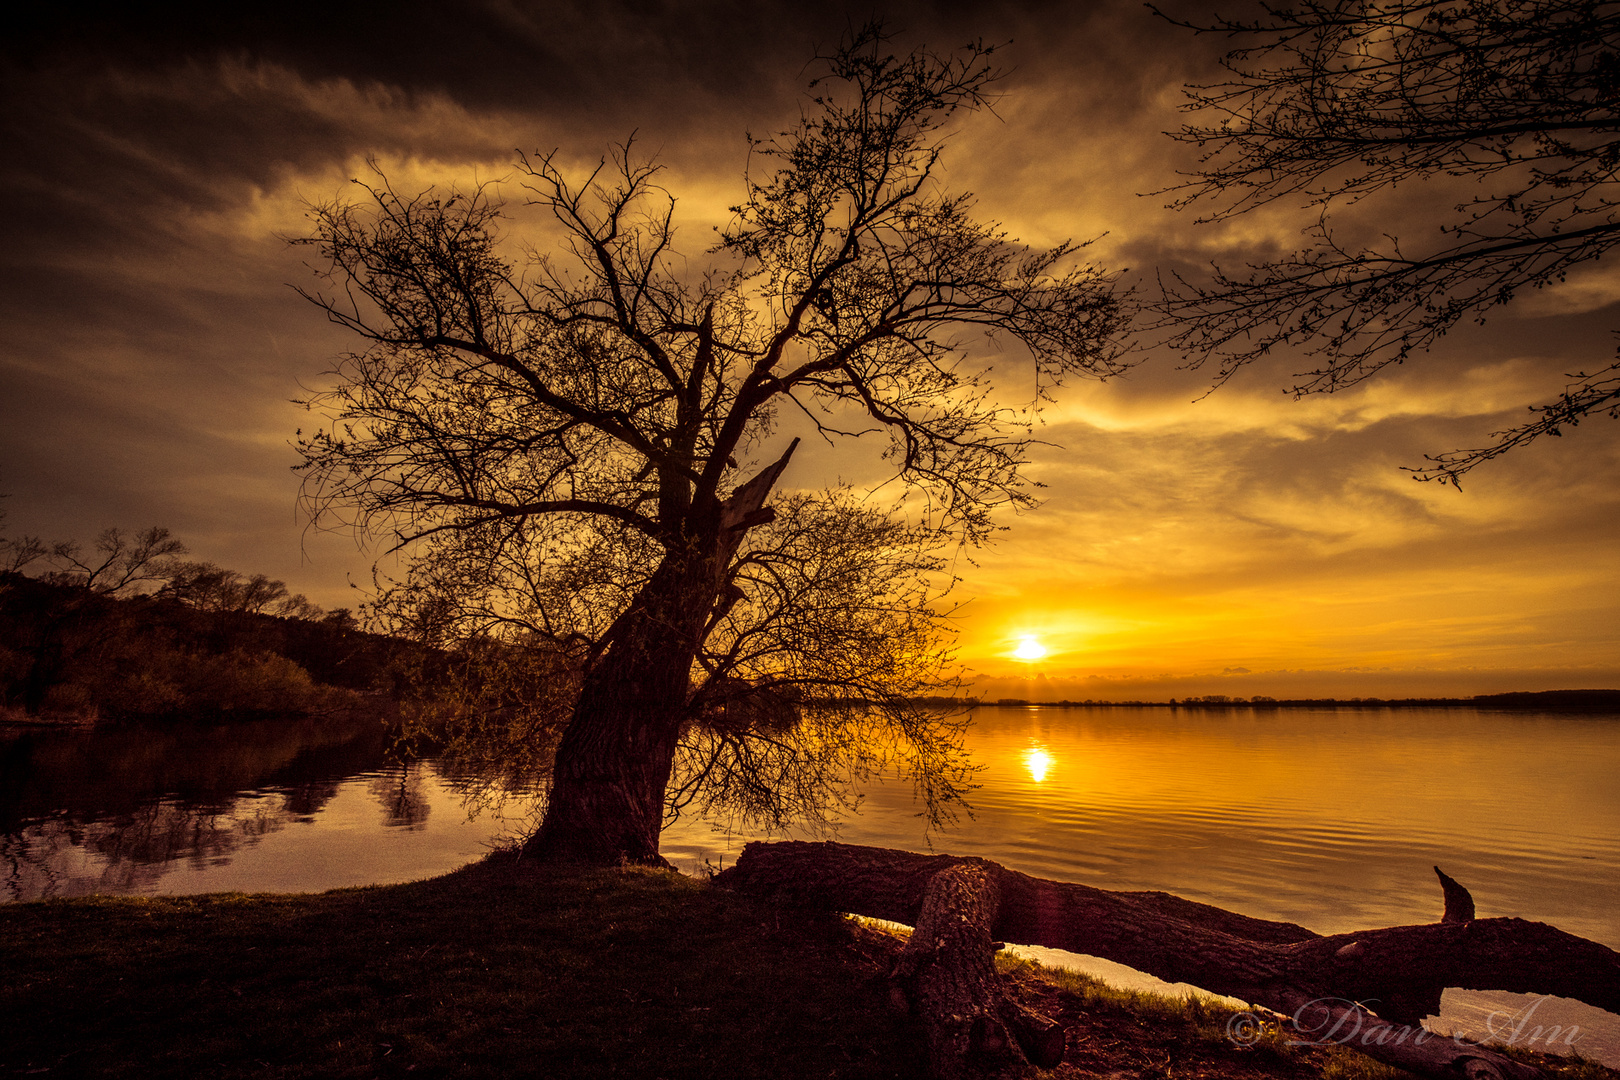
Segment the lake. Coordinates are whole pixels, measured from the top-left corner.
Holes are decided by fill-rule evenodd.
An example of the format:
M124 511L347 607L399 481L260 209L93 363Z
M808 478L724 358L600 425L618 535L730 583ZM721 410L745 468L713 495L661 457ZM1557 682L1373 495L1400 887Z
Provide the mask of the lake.
M1434 865L1472 890L1480 917L1521 915L1620 949L1620 716L1449 709L1002 708L977 709L968 741L981 770L968 814L949 830L928 834L905 782L873 782L836 837L850 843L982 855L1035 875L1122 890L1155 889L1265 918L1296 922L1323 933L1436 921L1442 906ZM528 827L537 806L532 791L469 817L464 783L432 760L394 764L376 727L299 720L192 729L0 730L0 864L9 901L92 893L171 894L219 891L302 891L416 879L453 869ZM727 835L705 820L686 820L665 830L663 853L687 873L731 863L750 836ZM1620 1065L1620 1017L1553 1000L1537 1007L1536 1023L1579 1023L1581 1052ZM1482 1032L1491 1012L1527 1006L1530 998L1447 992L1442 1025ZM1105 964L1057 957L1129 983L1143 979Z

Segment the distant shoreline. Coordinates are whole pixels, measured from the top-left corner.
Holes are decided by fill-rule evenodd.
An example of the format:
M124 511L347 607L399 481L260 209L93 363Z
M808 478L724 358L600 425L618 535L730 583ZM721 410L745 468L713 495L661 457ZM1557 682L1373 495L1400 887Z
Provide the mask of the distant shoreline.
M1209 695L1161 701L1088 699L1084 700L1036 701L1018 698L980 699L957 699L956 704L970 707L1088 708L1095 707L1137 707L1215 709L1245 708L1266 710L1296 708L1433 708L1438 707L1607 713L1620 713L1620 689L1594 689L1504 693L1459 697L1397 698L1358 697L1348 698L1274 698L1260 694L1249 698ZM932 698L922 703L936 703Z

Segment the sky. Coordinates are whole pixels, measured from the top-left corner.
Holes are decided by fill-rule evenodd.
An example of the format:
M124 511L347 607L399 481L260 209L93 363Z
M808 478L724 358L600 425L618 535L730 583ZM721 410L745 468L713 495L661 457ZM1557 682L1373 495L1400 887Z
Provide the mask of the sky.
M198 558L280 579L327 607L358 605L378 554L347 533L313 530L299 507L294 432L311 421L294 403L355 342L295 293L312 275L289 239L307 232L307 206L337 197L374 162L399 186L503 181L520 149L585 169L626 136L658 156L694 257L740 193L748 134L781 129L794 119L812 55L876 13L906 46L1001 42L1008 72L993 111L966 119L950 141L941 176L948 189L976 193L980 213L1032 245L1091 239L1090 258L1149 291L1156 272L1289 249L1303 220L1285 209L1212 227L1164 206L1190 151L1162 134L1182 123L1183 86L1211 78L1224 43L1180 29L1132 0L984 5L908 2L883 7L749 3L405 3L246 5L195 19L188 4L39 6L0 49L0 186L7 204L0 255L0 482L7 534L88 541L106 527L168 526ZM1568 372L1605 366L1613 354L1620 276L1599 266L1451 335L1404 367L1338 395L1296 401L1284 391L1305 361L1279 352L1210 394L1209 375L1154 347L1125 379L1065 386L1040 414L1029 475L1045 485L1039 509L1007 517L995 546L956 559L958 659L988 697L1157 700L1201 694L1396 697L1620 685L1618 426L1601 418L1474 471L1460 490L1415 482L1402 469L1521 421L1527 405L1556 396ZM1362 209L1346 228L1425 237L1455 193L1417 185ZM798 455L784 485L810 488L877 467L851 450ZM1026 637L1046 651L1036 660L1014 655ZM1030 389L1013 378L1004 389L1013 405Z

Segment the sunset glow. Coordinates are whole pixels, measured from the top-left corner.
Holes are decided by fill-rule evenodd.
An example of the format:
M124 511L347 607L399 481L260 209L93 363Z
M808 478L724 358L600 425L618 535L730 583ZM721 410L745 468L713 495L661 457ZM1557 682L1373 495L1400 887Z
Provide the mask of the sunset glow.
M1048 654L1048 650L1033 636L1026 636L1021 638L1018 645L1013 654L1016 658L1026 661L1032 661L1042 659Z
M288 248L310 204L348 196L374 163L402 191L484 182L510 205L502 224L516 247L553 250L557 222L525 211L525 191L508 181L515 147L557 149L564 171L586 173L631 132L657 155L692 281L735 267L704 247L742 194L750 131L776 130L799 115L806 41L836 42L847 20L836 8L742 23L608 6L591 25L557 30L548 86L537 89L527 53L368 55L369 37L259 57L251 34L227 48L184 27L128 15L129 61L117 69L72 59L76 38L25 67L3 174L28 200L13 214L12 287L0 299L11 335L0 361L0 492L6 536L88 540L108 527L170 526L198 559L271 576L326 607L357 607L377 553L299 519L287 443L312 417L286 404L353 344L286 286L311 287L306 250ZM1521 422L1528 406L1556 399L1569 373L1609 362L1620 275L1592 266L1492 312L1488 327L1461 325L1424 354L1336 394L1296 400L1285 390L1321 360L1283 347L1210 391L1212 375L1142 339L1125 378L1046 385L1015 341L963 340L969 363L995 371L990 404L1029 418L1028 475L1038 506L995 515L995 543L954 556L949 627L962 681L985 698L1161 700L1192 695L1423 696L1620 685L1620 425L1597 419L1483 465L1459 489L1415 482L1403 469ZM1233 267L1295 244L1315 215L1283 204L1212 227L1143 195L1173 186L1197 159L1162 134L1182 125L1182 87L1221 77L1209 48L1172 23L1122 0L1071 15L992 5L961 24L908 16L897 50L970 38L1010 42L995 113L961 117L940 164L941 192L974 193L976 214L1032 246L1094 237L1082 256L1150 299L1157 274L1216 262ZM752 457L764 462L802 438L778 495L836 485L897 495L882 433L825 442L816 429L866 430L859 410L830 417L784 409ZM1433 237L1439 209L1473 197L1463 183L1408 189L1334 225L1353 248L1382 234ZM467 40L507 41L509 27L489 25ZM1109 65L1088 64L1099 34L1107 37ZM625 41L684 43L631 54Z

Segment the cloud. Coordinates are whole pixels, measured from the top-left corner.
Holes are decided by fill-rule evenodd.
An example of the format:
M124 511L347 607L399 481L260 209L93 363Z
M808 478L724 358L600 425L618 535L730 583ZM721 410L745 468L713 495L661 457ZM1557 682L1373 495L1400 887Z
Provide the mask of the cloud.
M108 525L168 524L212 561L282 577L323 604L351 604L347 579L365 579L371 558L346 537L308 534L296 513L291 433L309 419L288 403L353 343L286 288L309 279L304 256L281 241L306 229L305 203L339 197L375 163L402 188L504 180L517 151L552 151L579 168L631 133L664 163L694 264L740 190L746 140L793 121L808 59L868 10L722 2L673 5L496 2L446 5L409 0L397 5L252 5L185 22L178 7L96 5L72 20L38 7L3 45L0 186L10 205L0 310L9 334L0 348L0 482L14 531L86 538ZM1432 353L1346 393L1294 402L1282 390L1311 358L1279 352L1206 397L1209 376L1158 350L1124 380L1064 387L1036 424L1031 477L1047 485L1039 511L1012 519L1000 546L959 558L963 658L999 678L1032 673L1003 660L1017 634L1038 633L1053 653L1041 666L1054 686L1156 686L1231 693L1230 683L1342 686L1457 685L1503 672L1601 672L1614 663L1615 438L1597 422L1480 471L1460 493L1412 483L1399 468L1480 439L1561 390L1565 373L1607 362L1614 346L1604 308L1620 295L1611 273L1594 268L1449 337ZM1011 40L997 113L966 119L946 152L943 185L978 192L981 212L1035 245L1095 238L1086 255L1150 288L1152 271L1242 260L1297 244L1302 219L1292 207L1209 227L1163 206L1191 152L1160 134L1180 124L1181 85L1209 77L1226 41L1191 35L1132 3L1018 3L978 9L908 0L890 8L901 46ZM800 455L791 483L873 482L873 454L866 443ZM1379 205L1372 224L1344 221L1345 236L1433 228L1424 215L1455 196L1444 184ZM1011 347L993 359L1011 402L1029 397L1029 379ZM544 246L544 224L517 212L510 228Z
M1532 317L1557 317L1596 311L1620 301L1620 269L1612 265L1598 264L1579 268L1569 274L1565 280L1527 294L1518 300L1519 308L1524 315Z

